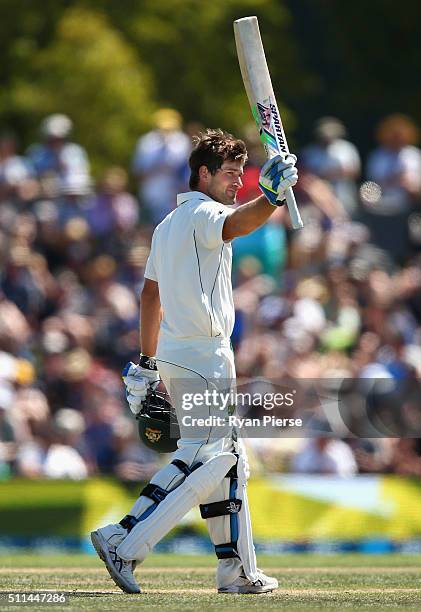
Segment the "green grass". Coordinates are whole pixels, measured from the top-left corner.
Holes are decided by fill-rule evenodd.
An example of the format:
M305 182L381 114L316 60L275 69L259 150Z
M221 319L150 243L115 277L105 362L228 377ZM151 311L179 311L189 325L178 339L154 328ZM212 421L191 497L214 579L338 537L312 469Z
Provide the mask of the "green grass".
M215 558L207 556L153 555L135 572L143 591L141 595L126 595L120 592L111 580L98 557L85 555L24 555L0 556L0 592L11 591L22 593L32 590L53 589L69 593L68 605L31 606L31 610L60 609L68 611L75 610L166 610L170 611L211 610L319 610L323 609L355 611L398 610L421 611L421 555L383 555L375 556L353 555L309 555L260 556L259 562L260 567L279 579L280 589L272 594L260 595L221 595L216 593L214 585ZM16 606L10 606L0 599L0 610L16 611Z

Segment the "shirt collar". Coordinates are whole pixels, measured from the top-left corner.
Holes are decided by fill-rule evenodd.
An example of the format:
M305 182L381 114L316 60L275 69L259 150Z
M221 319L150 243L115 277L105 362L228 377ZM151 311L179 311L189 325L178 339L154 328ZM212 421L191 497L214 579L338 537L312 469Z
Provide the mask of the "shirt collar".
M177 207L187 202L192 200L205 201L213 201L211 197L201 192L197 191L190 191L192 192L181 193L177 195Z

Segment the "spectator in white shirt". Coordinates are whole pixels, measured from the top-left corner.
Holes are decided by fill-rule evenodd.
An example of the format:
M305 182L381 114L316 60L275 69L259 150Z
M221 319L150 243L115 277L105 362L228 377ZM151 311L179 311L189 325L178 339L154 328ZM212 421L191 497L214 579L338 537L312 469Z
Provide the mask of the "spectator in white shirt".
M132 163L133 170L139 182L139 198L149 220L155 227L174 207L174 203L177 193L187 191L188 175L188 159L191 149L191 140L181 129L181 116L176 110L163 108L155 113L154 118L156 128L141 137L137 144Z
M315 419L312 424L312 433L318 437L312 437L305 440L303 446L293 457L290 466L291 472L314 474L335 474L342 477L347 477L355 475L358 471L358 467L352 449L345 442L326 433L331 430L329 424L323 420Z
M360 157L356 147L350 142L345 140L346 132L344 124L339 120L333 117L323 117L316 122L314 133L316 142L304 148L300 160L307 171L328 182L336 196L349 215L353 215L357 209L357 193L356 180L359 176L361 167Z

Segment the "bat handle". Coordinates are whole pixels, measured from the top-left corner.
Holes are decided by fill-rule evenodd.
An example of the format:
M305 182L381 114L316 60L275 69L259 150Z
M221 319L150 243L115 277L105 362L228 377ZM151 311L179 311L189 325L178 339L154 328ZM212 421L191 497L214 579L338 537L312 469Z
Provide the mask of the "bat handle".
M303 222L300 215L292 188L290 186L285 192L286 200L292 224L293 229L299 229L303 228Z

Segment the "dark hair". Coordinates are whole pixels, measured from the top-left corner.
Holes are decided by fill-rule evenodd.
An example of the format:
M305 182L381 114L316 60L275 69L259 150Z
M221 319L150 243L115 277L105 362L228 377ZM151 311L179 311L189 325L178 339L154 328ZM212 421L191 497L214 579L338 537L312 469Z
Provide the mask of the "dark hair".
M237 161L245 163L247 159L247 152L245 143L241 140L236 138L231 134L218 129L206 129L206 131L200 133L193 138L194 147L189 159L189 164L191 171L189 185L192 190L196 189L199 183L199 170L201 166L206 166L213 176L226 160Z

